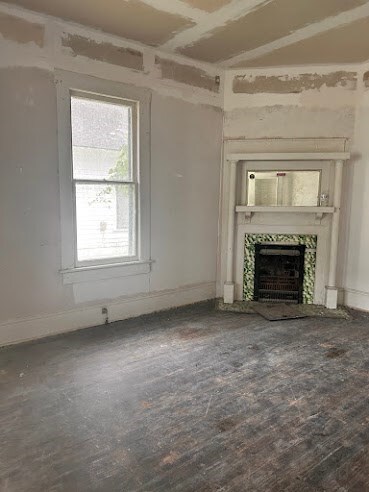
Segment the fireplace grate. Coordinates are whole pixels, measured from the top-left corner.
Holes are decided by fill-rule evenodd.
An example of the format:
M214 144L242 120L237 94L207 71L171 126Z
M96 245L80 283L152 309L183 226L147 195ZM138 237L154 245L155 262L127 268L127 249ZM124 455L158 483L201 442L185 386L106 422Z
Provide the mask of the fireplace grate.
M254 290L254 299L263 302L282 302L301 303L303 291L303 277L305 245L293 245L255 244L255 267Z

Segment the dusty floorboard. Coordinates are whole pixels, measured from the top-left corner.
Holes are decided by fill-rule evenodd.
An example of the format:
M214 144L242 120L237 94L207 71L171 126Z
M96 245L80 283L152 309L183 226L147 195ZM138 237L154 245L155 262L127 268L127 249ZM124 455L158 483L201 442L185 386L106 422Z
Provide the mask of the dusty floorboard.
M0 490L9 492L38 491L146 491L217 492L240 491L369 491L369 318L354 312L352 321L312 318L271 323L256 315L215 312L209 304L112 324L38 342L0 350Z

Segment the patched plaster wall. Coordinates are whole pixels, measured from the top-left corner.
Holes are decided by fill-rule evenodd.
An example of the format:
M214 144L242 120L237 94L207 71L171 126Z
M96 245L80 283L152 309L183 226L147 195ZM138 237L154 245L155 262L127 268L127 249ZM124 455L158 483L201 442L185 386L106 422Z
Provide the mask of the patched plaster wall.
M0 67L24 66L41 68L52 71L57 68L99 77L114 81L132 84L136 86L147 87L158 93L198 104L204 104L222 108L223 104L223 89L224 71L218 67L172 54L165 53L141 44L68 22L3 4L0 4L0 38L1 48Z
M367 39L369 8L368 0L299 0L297 9L295 0L118 0L80 0L76 1L40 0L7 0L7 4L45 14L107 33L157 48L163 52L182 54L200 61L215 63L225 67L243 67L296 66L304 64L360 63L368 59L369 55Z
M245 139L254 139L252 147L260 151L259 139L267 139L269 151L278 144L280 151L315 149L315 139L320 138L321 151L351 148L354 157L345 172L339 279L347 304L369 309L369 263L366 252L369 239L367 232L369 187L367 130L369 123L368 66L348 66L231 70L224 73L219 67L162 52L123 39L49 17L20 10L1 4L0 9L0 94L2 110L0 114L1 176L0 211L3 228L0 260L2 271L1 297L0 344L96 324L102 322L101 306L108 305L111 320L215 296L216 245L224 227L225 202L220 204L220 219L218 228L219 178L221 174L223 187L227 187L227 174L220 172L223 137L224 132L224 152L241 150ZM74 286L63 285L60 273L60 239L55 72L56 68L150 89L152 94L151 185L151 224L153 265L151 275L109 280ZM218 253L218 295L220 295L223 272ZM225 247L220 240L219 250Z
M324 74L312 73L305 73L293 75L247 75L235 75L233 79L233 84L232 89L234 94L300 94L306 91L314 90L318 90L323 87L332 88L337 88L341 87L350 90L355 90L357 86L357 72L346 72L341 70Z
M107 306L110 320L118 319L215 297L216 263L220 167L221 162L223 85L222 74L217 68L166 54L114 37L42 16L21 11L14 13L11 8L1 6L7 16L0 17L0 144L1 148L0 217L2 228L0 254L0 345L105 322L101 307ZM58 142L56 72L60 69L85 74L150 90L151 96L151 256L153 261L151 273L64 285L61 273L61 238L58 169ZM220 75L220 84L215 83L215 75Z
M44 25L42 24L23 19L17 16L9 14L5 12L0 12L0 32L2 37L6 40L14 41L21 44L34 43L40 47L42 47L44 42Z
M369 128L367 78L368 66L345 66L229 70L226 74L224 106L224 154L230 151L242 152L246 145L250 152L262 151L260 145L264 145L266 151L341 151L345 149L352 151L352 159L345 166L340 240L339 244L338 281L341 288L341 301L358 308L369 309L369 262L366 251L369 240L367 224L369 220L367 198L369 194L368 170L369 152L367 134ZM224 277L224 265L218 264L218 294L221 294ZM223 200L221 211L220 228L226 227L226 204ZM253 220L261 224L277 220L273 213L273 217L260 217ZM228 177L224 163L222 185L227 191ZM225 247L223 239L219 247L219 258ZM317 138L320 147L316 148Z

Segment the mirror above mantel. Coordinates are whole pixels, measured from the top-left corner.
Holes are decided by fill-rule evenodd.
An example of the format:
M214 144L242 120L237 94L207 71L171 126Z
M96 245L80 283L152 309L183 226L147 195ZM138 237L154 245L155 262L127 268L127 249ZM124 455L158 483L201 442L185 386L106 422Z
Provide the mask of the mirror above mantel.
M269 207L302 207L311 206L315 207L322 204L322 200L320 191L321 185L321 170L305 170L293 169L289 170L280 168L273 170L259 170L255 169L247 170L246 183L242 183L242 186L246 186L247 206ZM329 196L325 193L324 196Z
M319 224L325 214L334 214L333 197L333 186L331 177L332 165L338 157L347 157L348 153L339 152L335 153L280 153L236 154L227 156L229 160L234 157L241 158L237 161L239 165L238 186L235 212L244 214L245 220L250 222L253 215L261 213L315 214L315 222Z

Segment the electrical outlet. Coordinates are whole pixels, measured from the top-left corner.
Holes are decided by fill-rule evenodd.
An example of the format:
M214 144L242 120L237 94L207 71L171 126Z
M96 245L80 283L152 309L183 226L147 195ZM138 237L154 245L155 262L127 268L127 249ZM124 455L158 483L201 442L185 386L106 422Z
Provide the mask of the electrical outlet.
M105 316L105 324L108 324L109 322L108 313L108 309L107 307L103 307L102 310L102 315Z

